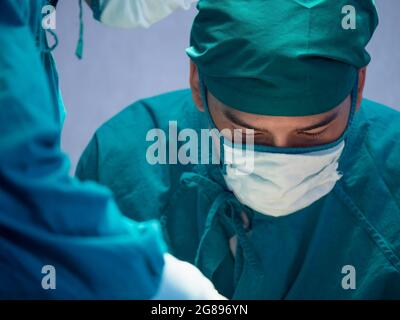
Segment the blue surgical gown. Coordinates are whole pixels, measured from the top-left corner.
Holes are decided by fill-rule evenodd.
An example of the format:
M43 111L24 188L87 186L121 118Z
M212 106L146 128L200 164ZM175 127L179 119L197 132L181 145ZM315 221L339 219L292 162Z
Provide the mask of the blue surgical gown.
M92 183L81 183L69 176L69 163L66 156L60 151L60 132L61 128L57 78L53 61L46 47L43 31L40 27L42 6L48 1L30 1L0 0L0 251L0 299L39 299L43 298L66 299L120 299L151 298L156 294L163 268L165 247L158 222L137 223L121 214L109 190ZM49 265L54 267L53 280L54 290L42 285L42 281L48 273L42 268Z
M189 90L183 90L143 100L131 105L99 128L80 160L76 173L82 180L94 180L111 188L121 209L125 214L139 220L160 219L169 250L178 257L197 265L203 273L213 281L217 289L225 296L236 299L387 299L400 298L400 112L368 100L363 100L360 110L356 114L347 138L339 169L344 174L330 193L306 208L288 216L277 218L261 214L241 205L227 189L218 165L196 164L148 164L145 154L154 141L146 141L146 135L152 128L158 128L165 132L168 146L169 121L176 121L179 130L193 128L199 136L201 129L209 128L206 117L196 109ZM244 227L241 217L243 211L248 217L249 225ZM179 140L177 150L188 142Z

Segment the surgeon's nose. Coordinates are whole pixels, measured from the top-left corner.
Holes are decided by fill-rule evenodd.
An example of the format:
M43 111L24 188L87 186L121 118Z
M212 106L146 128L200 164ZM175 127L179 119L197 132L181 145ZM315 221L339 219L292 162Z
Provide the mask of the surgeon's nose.
M272 141L272 146L275 147L291 147L291 143L290 140L288 136L284 134L280 134L282 135L274 135Z

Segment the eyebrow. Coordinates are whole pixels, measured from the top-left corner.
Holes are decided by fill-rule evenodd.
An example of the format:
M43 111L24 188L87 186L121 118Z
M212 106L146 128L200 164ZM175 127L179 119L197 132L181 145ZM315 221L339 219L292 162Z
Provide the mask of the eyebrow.
M299 129L297 130L300 131L310 131L318 128L323 127L329 124L335 120L338 116L339 115L339 111L337 111L332 114L328 115L326 118L315 124Z
M224 113L225 117L233 123L240 126L250 129L253 129L258 131L269 132L267 129L263 128L258 128L250 125L241 119L236 116L231 110L226 110ZM324 119L320 121L319 122L306 127L297 129L297 131L310 131L327 125L334 121L338 116L339 114L339 110L329 115Z
M269 131L264 128L258 128L250 125L241 119L236 116L232 111L228 110L227 109L224 113L225 117L230 121L235 124L238 125L247 129L254 129L254 130L267 132Z

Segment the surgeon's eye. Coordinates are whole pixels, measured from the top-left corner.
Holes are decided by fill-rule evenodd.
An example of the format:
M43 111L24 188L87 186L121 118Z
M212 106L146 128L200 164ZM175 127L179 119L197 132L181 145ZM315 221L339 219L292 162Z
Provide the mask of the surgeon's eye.
M299 131L298 134L309 137L315 139L317 139L323 137L323 136L327 130L327 128L324 129L324 130L317 132L311 132Z
M241 138L244 143L248 143L250 141L254 142L262 135L258 134L252 130L244 130L241 136Z
M245 143L251 143L263 145L271 143L272 140L270 136L269 136L264 133L256 132L252 131L254 132L243 133L241 137L244 144Z
M234 137L240 138L240 137L245 141L246 139L259 137L260 135L261 137L262 133L258 132L253 129L248 129L246 128L233 126L232 133Z

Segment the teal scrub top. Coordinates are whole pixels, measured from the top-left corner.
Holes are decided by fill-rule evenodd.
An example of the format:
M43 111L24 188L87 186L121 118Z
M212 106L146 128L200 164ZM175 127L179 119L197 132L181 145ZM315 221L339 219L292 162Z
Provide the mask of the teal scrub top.
M152 221L138 223L121 214L109 190L92 183L81 183L76 179L69 176L69 161L60 149L60 128L57 79L53 61L49 52L43 52L44 31L40 28L42 7L47 1L30 1L0 0L0 252L0 299L150 299L157 293L164 264L165 247L158 222ZM54 285L53 290L45 285Z
M80 159L76 175L83 180L93 180L107 186L113 191L120 209L128 216L137 220L160 219L169 250L178 257L197 265L204 274L212 280L222 295L236 299L400 299L400 113L383 105L364 99L350 129L339 169L344 174L330 193L308 207L288 216L276 218L264 215L242 206L226 187L218 165L193 164L151 165L146 161L146 151L155 141L146 141L147 132L156 127L168 133L168 121L177 121L178 129L192 128L198 133L209 126L205 115L197 111L188 89L143 100L131 105L99 128ZM244 227L240 216L243 211L249 217L249 227ZM179 142L178 149L184 142Z

